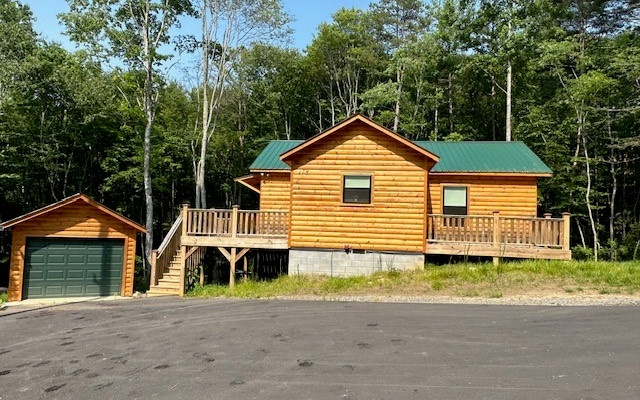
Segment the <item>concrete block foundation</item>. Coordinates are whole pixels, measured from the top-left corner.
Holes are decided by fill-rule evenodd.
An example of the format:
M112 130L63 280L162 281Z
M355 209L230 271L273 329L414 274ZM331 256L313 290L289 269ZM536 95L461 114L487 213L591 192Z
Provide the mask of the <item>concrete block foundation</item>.
M288 275L300 274L313 275L325 275L337 277L368 275L381 271L396 270L410 270L419 268L424 266L424 253L401 253L379 252L348 252L341 250L297 249L290 249L289 254Z

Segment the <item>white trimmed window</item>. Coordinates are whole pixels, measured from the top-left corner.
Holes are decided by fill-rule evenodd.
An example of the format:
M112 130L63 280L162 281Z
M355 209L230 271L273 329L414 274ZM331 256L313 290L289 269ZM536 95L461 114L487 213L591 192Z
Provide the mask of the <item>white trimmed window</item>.
M443 190L443 214L448 215L468 215L467 192L467 187L459 186L445 186Z
M371 204L371 176L367 175L345 175L343 179L343 203L354 204Z

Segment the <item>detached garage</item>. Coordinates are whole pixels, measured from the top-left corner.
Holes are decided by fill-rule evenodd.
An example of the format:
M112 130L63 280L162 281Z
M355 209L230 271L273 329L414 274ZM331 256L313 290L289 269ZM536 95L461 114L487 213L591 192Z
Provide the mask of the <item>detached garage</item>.
M30 298L101 296L115 295L132 296L136 245L137 234L146 232L142 226L82 194L77 194L61 201L1 224L2 229L12 229L12 246L9 277L9 301L18 301Z

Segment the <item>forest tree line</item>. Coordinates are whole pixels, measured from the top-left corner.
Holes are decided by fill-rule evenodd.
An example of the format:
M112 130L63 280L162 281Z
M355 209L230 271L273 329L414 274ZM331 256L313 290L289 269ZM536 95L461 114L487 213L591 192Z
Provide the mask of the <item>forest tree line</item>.
M358 112L413 140L523 140L554 172L553 177L539 180L539 211L572 214L572 244L579 249L573 254L614 260L640 258L640 6L633 0L378 0L365 9L336 9L331 21L319 25L311 43L303 50L287 45L290 17L279 0L69 0L70 11L59 16L69 38L80 46L73 53L35 33L31 10L17 0L0 0L0 220L6 220L81 191L152 229L143 251L156 247L185 201L200 207L257 207L257 196L232 180L247 173L249 165L270 139L305 139ZM195 19L201 31L191 36L176 29L185 18ZM0 235L0 264L7 264L8 235ZM188 55L188 61L170 69L178 54Z

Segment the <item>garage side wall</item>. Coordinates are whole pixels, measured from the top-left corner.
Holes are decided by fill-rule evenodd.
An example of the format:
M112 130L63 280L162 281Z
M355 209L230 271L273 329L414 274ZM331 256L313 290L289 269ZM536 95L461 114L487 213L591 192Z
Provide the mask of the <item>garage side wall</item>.
M44 237L98 239L125 239L125 247L121 291L121 296L131 296L133 292L133 283L135 263L136 239L136 231L120 221L84 202L79 201L16 225L12 229L12 249L10 263L8 301L22 301L26 247L27 237Z

